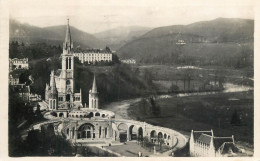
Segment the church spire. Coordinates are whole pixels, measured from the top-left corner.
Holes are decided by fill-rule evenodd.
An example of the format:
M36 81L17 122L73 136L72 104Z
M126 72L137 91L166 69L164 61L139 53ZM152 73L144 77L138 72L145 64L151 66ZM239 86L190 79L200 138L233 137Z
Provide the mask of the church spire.
M64 48L66 50L71 50L73 47L71 36L69 23L69 19L67 19L68 22L67 23L66 36L65 35Z
M95 76L94 74L94 78L92 88L92 93L97 93L97 89Z
M55 79L54 72L54 70L52 70L51 73L51 79L50 83L51 89L51 93L56 93L57 91Z

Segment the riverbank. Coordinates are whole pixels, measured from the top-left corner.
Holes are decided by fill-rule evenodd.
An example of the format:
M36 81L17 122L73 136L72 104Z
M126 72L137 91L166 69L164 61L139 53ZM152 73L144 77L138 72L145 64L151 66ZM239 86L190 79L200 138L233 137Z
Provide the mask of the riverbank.
M192 129L197 130L206 130L213 129L216 136L228 136L235 135L235 141L247 148L249 151L253 151L254 144L253 135L254 128L253 124L254 116L254 105L253 107L254 100L253 91L251 90L249 91L237 92L219 93L203 95L192 95L180 97L167 96L161 97L156 98L156 105L160 107L160 116L155 116L148 112L149 108L145 102L143 102L147 100L142 100L139 102L130 105L128 109L128 116L133 119L135 119L149 123L154 125L167 127L178 131L189 136ZM240 123L236 125L230 123L235 114L239 117Z

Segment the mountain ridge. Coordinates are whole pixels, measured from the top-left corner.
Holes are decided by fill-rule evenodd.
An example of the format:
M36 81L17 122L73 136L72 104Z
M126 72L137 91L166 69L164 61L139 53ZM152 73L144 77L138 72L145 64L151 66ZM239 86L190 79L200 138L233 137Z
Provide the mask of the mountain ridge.
M254 20L245 19L218 18L210 21L203 21L185 25L173 25L164 27L160 27L153 29L145 34L132 41L127 43L117 51L118 55L123 59L132 58L141 63L177 63L185 65L186 64L192 63L196 65L209 65L217 59L216 64L223 64L224 60L220 60L219 56L228 59L239 57L241 58L245 51L248 51L248 60L252 61L254 34ZM183 41L183 44L179 44L178 41Z
M19 21L12 19L10 19L9 24L9 31L10 41L17 41L21 43L22 42L26 44L39 43L45 43L49 44L62 45L64 41L65 37L66 25L53 26L47 27L39 27L28 24L20 23ZM86 32L80 30L72 26L70 26L73 40L74 42L74 47L81 46L79 47L88 48L103 48L107 45L104 42L98 39L94 36Z
M98 38L101 39L104 41L110 46L115 50L119 48L128 42L134 40L139 37L141 36L151 29L152 28L140 26L121 26L119 27L118 27L107 30L93 34Z

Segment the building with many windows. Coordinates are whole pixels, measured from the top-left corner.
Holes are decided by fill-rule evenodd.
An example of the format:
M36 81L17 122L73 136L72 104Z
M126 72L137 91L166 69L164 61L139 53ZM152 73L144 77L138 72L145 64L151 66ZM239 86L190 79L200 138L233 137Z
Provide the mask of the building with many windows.
M210 157L216 157L229 156L233 156L237 155L236 152L237 154L239 150L236 146L234 141L234 137L233 135L229 137L220 137L214 136L213 130L209 131L193 131L192 129L191 133L189 145L190 151L190 156L194 156L199 157L197 156Z
M79 51L75 50L75 53L72 54L79 59L81 63L83 63L88 62L86 63L91 64L101 62L112 62L112 56L113 52L111 51L109 47L106 47L106 48L102 50L100 49L88 49L83 51Z
M29 69L28 58L21 59L15 58L13 59L9 59L9 70L12 71L18 69Z
M65 41L63 46L62 61L62 68L57 71L52 71L50 75L50 84L46 84L45 96L45 100L48 104L48 111L46 114L48 121L38 124L32 128L42 130L50 129L54 130L56 135L61 135L70 141L76 143L98 144L103 145L112 145L113 143L124 142L134 140L141 140L145 137L149 138L149 140L155 143L162 143L167 146L171 147L177 144L177 136L181 137L182 141L186 143L187 139L182 135L176 131L171 129L151 125L144 122L136 121L132 120L116 119L114 112L105 110L99 108L99 102L97 85L95 76L94 75L92 87L89 91L89 107L83 106L81 100L82 100L81 89L79 93L75 93L74 82L74 60L73 45L71 39L70 31L68 22Z

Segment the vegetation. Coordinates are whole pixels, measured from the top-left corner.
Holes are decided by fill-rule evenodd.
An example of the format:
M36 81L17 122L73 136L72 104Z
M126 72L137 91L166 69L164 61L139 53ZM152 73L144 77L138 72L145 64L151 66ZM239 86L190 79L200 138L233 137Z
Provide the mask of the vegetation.
M138 72L129 66L129 65L117 63L112 66L84 66L79 63L75 63L76 65L75 79L76 83L76 89L81 88L83 96L87 96L90 89L92 85L94 75L95 73L98 91L103 91L99 93L99 97L102 103L107 102L111 102L120 99L136 97L143 95L146 95L153 92L153 85L151 80L148 80L149 78L137 73ZM88 102L88 97L83 97L83 102ZM146 73L145 75L150 75Z
M24 42L23 43L27 45L38 43L45 43L49 45L54 45L58 46L63 44L66 32L66 25L54 26L46 27L42 28L26 24L21 23L13 19L10 19L9 24L9 33L10 41L17 41L20 43ZM72 37L74 45L74 48L78 47L82 47L87 48L85 47L100 48L104 48L105 46L104 42L98 39L92 35L83 31L79 30L76 28L72 26L70 26L70 30ZM65 20L63 24L66 24Z
M228 93L223 93L211 95L200 96L178 97L167 98L161 99L157 99L156 102L160 107L161 113L160 117L156 117L151 113L145 111L146 106L143 106L144 102L142 101L132 105L128 110L129 116L134 119L138 117L141 121L145 121L152 124L166 127L178 130L189 136L192 129L197 130L204 130L213 129L216 136L228 136L235 135L235 141L240 141L249 143L253 145L254 114L253 101L253 91L248 92Z
M253 68L253 53L254 49L253 45L254 35L254 20L236 19L228 19L221 18L210 21L199 22L188 25L178 25L155 28L144 35L133 41L129 42L119 49L118 52L119 56L125 58L133 58L137 60L137 62L148 64L190 65L199 66L222 66L237 69L248 68L246 67ZM175 44L180 40L185 41L185 44Z
M40 43L28 45L24 45L24 42L18 43L18 41L11 41L13 42L9 43L9 58L28 58L29 60L33 60L42 58L46 58L60 55L61 52L62 54L62 50L61 46L58 46L48 45L45 43Z
M139 71L126 64L120 64L120 63L116 55L113 55L114 61L110 64L102 63L95 65L87 65L81 64L77 58L75 58L75 87L77 92L81 87L83 95L83 103L88 103L88 92L92 85L94 73L96 75L97 81L98 91L103 91L99 93L101 103L114 101L119 99L135 97L153 92L153 87L151 77L148 71L140 73ZM46 83L49 83L51 70L61 69L61 62L60 55L61 51L60 47L52 46L44 44L38 44L26 46L19 44L16 42L12 42L10 45L10 54L14 57L28 56L31 57L29 53L33 53L30 62L29 60L30 69L21 75L22 82L26 82L29 75L32 75L33 81L31 85L31 92L39 94L45 99L45 93ZM46 53L41 55L40 53ZM26 53L28 54L21 54Z
M18 95L18 94L13 92L11 87L10 89L9 94L9 117L8 115L9 121L9 150L9 155L12 156L22 156L26 155L26 150L31 146L29 143L27 144L23 141L22 136L23 130L32 124L43 120L43 118L38 105L35 112L33 111L33 107L30 103L25 103Z

